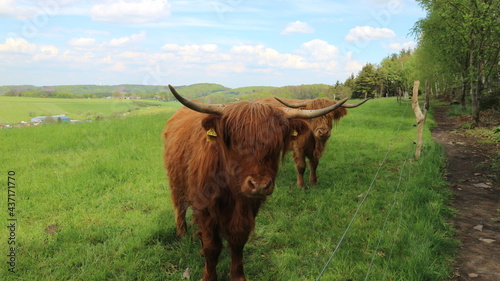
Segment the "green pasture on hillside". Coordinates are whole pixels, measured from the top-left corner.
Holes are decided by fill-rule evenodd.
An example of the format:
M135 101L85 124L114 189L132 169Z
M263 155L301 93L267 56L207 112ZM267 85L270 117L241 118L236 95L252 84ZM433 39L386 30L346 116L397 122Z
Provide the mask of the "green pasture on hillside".
M0 232L1 280L184 280L201 280L205 259L199 254L200 243L194 235L194 226L190 226L188 236L176 238L174 217L162 160L162 129L174 109L133 116L74 125L64 124L0 130L0 151L2 190L0 210L4 225L14 220L15 228L2 227ZM433 124L431 115L426 126L422 156L418 162L413 159L416 136L415 118L409 100L400 105L392 98L371 100L350 112L335 128L318 170L319 185L301 191L295 186L296 176L289 154L280 168L275 191L259 211L255 230L244 249L245 269L248 280L316 280L324 269L322 280L447 280L451 272L450 266L457 244L446 220L453 214L447 205L450 194L442 177L443 149L433 142L428 129ZM227 249L223 249L218 268L220 280L228 280L230 258ZM13 204L8 205L7 181L11 183ZM9 272L12 253L16 273ZM15 244L8 244L12 236Z
M45 98L14 97L0 96L0 124L14 123L23 121L28 122L34 117L38 116L57 115L66 115L73 119L79 120L92 119L97 115L107 117L114 113L117 114L119 113L124 114L141 108L153 106L178 106L178 103L167 103L159 101L147 100L106 99L77 99Z

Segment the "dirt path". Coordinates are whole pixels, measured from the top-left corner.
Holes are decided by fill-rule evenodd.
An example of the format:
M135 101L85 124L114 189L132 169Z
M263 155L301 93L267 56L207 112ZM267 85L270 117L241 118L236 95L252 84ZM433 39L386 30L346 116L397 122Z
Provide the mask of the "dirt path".
M446 177L454 194L452 208L457 209L457 215L453 222L456 232L456 238L462 242L454 269L454 277L450 280L467 280L496 281L500 280L500 216L498 212L500 208L500 198L499 171L493 169L492 164L498 148L498 144L483 143L477 138L470 136L459 130L460 118L448 119L447 114L449 106L434 107L436 121L439 126L432 131L433 138L445 147L447 160Z

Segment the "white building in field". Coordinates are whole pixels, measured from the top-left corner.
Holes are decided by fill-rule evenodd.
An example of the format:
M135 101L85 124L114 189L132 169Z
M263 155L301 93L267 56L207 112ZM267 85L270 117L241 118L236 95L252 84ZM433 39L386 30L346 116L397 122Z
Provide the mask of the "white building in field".
M70 118L64 115L58 115L54 116L50 116L57 122L66 123L68 123L72 120ZM47 117L48 116L38 116L36 117L31 119L31 122L35 124L44 124Z

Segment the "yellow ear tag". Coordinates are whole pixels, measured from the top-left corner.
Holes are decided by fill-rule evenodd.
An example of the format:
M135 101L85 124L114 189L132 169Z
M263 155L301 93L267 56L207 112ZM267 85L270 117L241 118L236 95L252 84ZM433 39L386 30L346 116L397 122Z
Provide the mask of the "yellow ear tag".
M298 136L298 133L295 129L292 133L293 138L294 137Z
M211 129L207 130L206 141L211 141L215 140L213 138L217 137L217 134L213 128L209 128Z

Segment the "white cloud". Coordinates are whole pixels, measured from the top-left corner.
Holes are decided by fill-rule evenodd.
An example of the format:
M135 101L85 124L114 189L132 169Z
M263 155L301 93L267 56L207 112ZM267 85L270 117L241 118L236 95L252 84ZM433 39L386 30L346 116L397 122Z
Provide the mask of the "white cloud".
M300 33L313 33L314 31L314 29L307 23L299 21L295 21L288 24L286 28L281 32L281 34L286 35Z
M176 58L177 58L176 54L172 53L152 53L154 54L149 54L148 58L153 62L153 64L158 61L172 61Z
M69 51L65 51L62 55L58 57L58 60L62 62L69 62L68 66L75 67L75 63L79 64L78 67L82 67L86 64L93 63L94 61L93 59L96 57L94 53L90 52L81 52Z
M126 51L116 56L120 58L133 59L145 58L147 54L139 52Z
M201 50L203 50L205 52L217 52L219 49L217 45L215 44L205 44L201 46Z
M80 7L82 6L80 2L86 2L88 1L72 0L41 0L31 1L19 0L21 1L13 0L0 0L0 17L14 17L19 20L34 22L37 27L45 26L50 18L59 15L63 14L67 15L71 14L85 15L88 13L88 8ZM79 8L78 6L73 4L79 4Z
M142 23L153 22L163 18L167 17L171 14L170 10L171 6L166 0L141 0L137 1L125 0L109 0L102 4L96 4L91 8L90 13L93 20L108 22L131 23Z
M351 72L351 73L360 71L361 70L363 66L362 64L358 62L353 60L354 61L348 61L345 66L345 70Z
M10 43L0 44L0 51L11 50L23 50L31 55L31 61L46 62L71 68L91 70L93 66L98 66L103 73L126 73L135 71L156 79L156 75L170 74L171 65L175 65L175 74L196 75L207 77L221 77L238 73L280 75L290 70L309 71L323 75L340 70L337 61L342 60L339 56L338 48L325 41L317 39L302 43L296 50L289 53L279 51L262 44L253 45L249 44L233 45L227 49L222 49L218 44L166 44L158 51L135 49L125 49L120 52L116 52L115 46L126 46L130 43L140 41L146 34L143 32L101 43L97 42L96 38L86 37L72 38L64 50L52 45L38 45L32 44L23 39L19 39L14 45L11 38L5 41ZM157 74L152 67L157 66L168 69Z
M198 54L201 52L212 53L216 52L220 49L219 48L216 44L188 45L180 46L182 45L172 44L165 44L161 49L168 52L178 52L184 55L193 55Z
M275 67L290 68L299 68L299 69L307 67L307 61L303 57L295 55L289 54L282 54L275 50L271 48L266 48L260 52L258 56L259 58L259 64L271 66Z
M52 45L47 45L49 46L41 46L40 49L39 53L36 54L33 58L35 61L52 59L58 56L59 52L59 49L56 47Z
M370 26L357 26L349 31L345 38L346 42L355 42L364 43L368 40L374 40L384 38L390 38L396 36L395 32L390 29L386 28L377 28Z
M257 53L258 51L258 49L262 49L265 47L262 45L255 45L257 46L249 45L240 45L236 46L233 46L231 49L231 53L236 54L243 54L243 55L247 54L252 55Z
M179 65L184 64L192 68L194 63L200 67L208 65L214 63L230 60L230 57L225 53L220 51L218 45L214 44L200 44L186 45L170 44L166 44L160 49L167 53L163 54L165 58L176 61Z
M388 44L382 44L383 47L388 50L392 52L399 52L400 50L407 49L414 49L417 47L417 43L413 41L410 41L406 42L401 42L403 43L397 42L393 42L387 45Z
M0 52L4 52L23 53L34 53L36 50L36 45L28 42L28 41L22 38L6 38L4 43L0 45Z
M70 40L68 44L73 47L80 48L84 48L93 47L97 46L96 39L94 38L74 38Z
M283 54L271 48L266 48L264 45L260 44L258 45L241 45L232 47L231 52L234 56L233 59L244 62L250 65L257 62L257 65L269 67L287 68L296 69L303 69L307 68L314 67L314 64L309 63L304 57L296 55L290 54Z
M111 55L108 54L108 55L100 59L99 60L100 63L108 64L112 64L113 62L112 57L111 59Z
M143 41L146 37L146 33L143 31L138 34L133 34L129 36L113 39L110 40L108 44L109 46L118 47L124 46L128 45L132 43L135 43Z
M247 71L247 69L243 63L239 62L222 62L220 63L215 63L210 65L206 67L206 70L216 72L227 72L242 73L246 71Z
M0 0L0 15L10 15L15 12L15 8L16 2L15 0Z
M36 6L28 6L31 4L27 1L22 1L23 5L16 0L0 0L0 17L14 17L18 19L23 20L27 18L32 17L37 13Z
M333 45L331 45L327 42L319 39L315 39L302 44L300 53L302 53L310 57L316 61L323 61L330 60L334 59L338 57L339 51L337 47Z
M126 70L127 70L127 68L125 64L121 62L117 62L112 66L104 69L107 70L122 72Z

